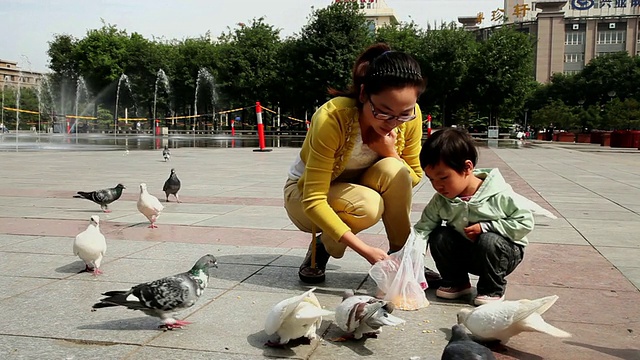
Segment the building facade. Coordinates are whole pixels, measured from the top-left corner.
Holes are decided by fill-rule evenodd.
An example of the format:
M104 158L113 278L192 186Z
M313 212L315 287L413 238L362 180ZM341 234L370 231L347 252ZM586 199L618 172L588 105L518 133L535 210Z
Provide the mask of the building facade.
M377 28L392 24L398 24L399 22L397 15L394 9L388 6L384 0L335 0L335 2L356 1L360 3L360 7L364 12L365 17L369 23L371 32L376 30Z
M4 87L13 85L16 86L19 84L24 87L34 87L40 83L41 79L42 73L24 70L19 67L17 62L0 59L0 86Z
M504 24L514 24L518 30L532 34L536 39L535 64L535 79L543 83L548 82L554 73L574 74L580 72L593 58L609 53L624 51L632 55L640 55L640 0L540 0L536 1L524 0L505 0L503 9L498 9L491 14L494 21L496 11L502 11ZM475 17L462 17L458 19L467 29L477 32L482 37L489 36L491 30L503 24L482 28L475 26Z

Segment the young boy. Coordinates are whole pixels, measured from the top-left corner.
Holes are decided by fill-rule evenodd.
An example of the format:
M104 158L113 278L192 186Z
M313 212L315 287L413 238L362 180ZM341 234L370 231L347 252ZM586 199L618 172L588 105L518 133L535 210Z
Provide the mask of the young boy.
M528 243L526 236L534 227L533 213L529 210L519 207L513 197L513 190L505 181L498 169L475 169L478 154L472 138L465 132L456 128L447 128L436 132L424 142L420 155L420 163L436 192L424 210L420 219L414 227L418 233L428 238L431 254L442 277L442 285L436 290L436 296L447 299L456 299L472 292L468 273L478 275L477 296L474 300L475 305L504 300L506 282L505 277L512 272L523 259L525 247Z

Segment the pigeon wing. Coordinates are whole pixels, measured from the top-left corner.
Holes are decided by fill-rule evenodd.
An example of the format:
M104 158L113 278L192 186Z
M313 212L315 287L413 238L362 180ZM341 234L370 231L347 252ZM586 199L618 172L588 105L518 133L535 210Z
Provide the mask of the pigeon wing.
M312 293L316 289L314 288L298 296L291 297L281 301L272 308L267 317L265 325L265 332L267 335L271 335L277 332L282 325L286 318L292 314L300 303Z
M483 305L475 309L467 318L464 324L472 333L483 338L491 338L496 334L506 329L516 322L515 316L520 309L520 303L517 301L502 301Z
M189 297L189 288L186 284L184 278L177 276L173 276L164 278L148 283L138 285L131 289L130 294L139 299L136 305L144 309L148 309L164 311L170 311L181 307Z
M113 197L112 196L110 189L103 189L101 190L95 191L92 195L92 201L93 201L100 204L106 203L111 201Z

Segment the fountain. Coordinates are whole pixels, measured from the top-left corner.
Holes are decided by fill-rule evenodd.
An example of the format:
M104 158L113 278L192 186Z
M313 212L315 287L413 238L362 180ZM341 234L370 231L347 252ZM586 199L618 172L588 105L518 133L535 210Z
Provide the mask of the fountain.
M170 94L170 88L168 79L165 73L162 69L159 69L156 76L153 105L153 133L155 137L156 131L157 122L156 113L157 95L158 87L158 82L161 81L168 96Z
M50 101L51 101L49 110L52 110L48 113L51 115L51 113L56 114L55 103L55 98L54 98L48 76L44 75L40 76L41 81L38 87L38 95L41 96L42 88L45 88ZM42 101L42 98L40 97L38 99L39 101L39 105ZM50 125L53 127L53 124ZM56 120L52 118L54 121Z
M198 114L197 109L198 95L202 79L203 79L210 84L211 92L212 114L215 119L215 104L217 100L217 94L216 94L214 78L208 70L204 68L201 68L198 73L195 92L194 107L194 115L192 123L192 131L195 136L195 120Z
M1 118L0 123L2 124L3 128L1 129L0 130L0 134L4 134L4 110L5 92L5 87L7 82L10 78L9 76L5 75L3 79L2 90L2 102L0 110L1 114Z
M78 115L79 115L78 111L80 96L83 90L85 95L85 101L89 100L88 99L88 90L85 82L82 76L78 76L76 87L75 108L75 119L74 123L76 144L78 140Z
M18 76L18 81L16 91L16 147L17 145L18 140L19 120L20 107L21 87L21 83L23 79L23 74L21 69Z
M116 99L114 117L114 137L117 137L118 123L118 105L119 101L120 93L121 82L124 80L126 85L129 90L130 94L132 92L131 87L128 76L127 75L123 73L120 77L117 84Z

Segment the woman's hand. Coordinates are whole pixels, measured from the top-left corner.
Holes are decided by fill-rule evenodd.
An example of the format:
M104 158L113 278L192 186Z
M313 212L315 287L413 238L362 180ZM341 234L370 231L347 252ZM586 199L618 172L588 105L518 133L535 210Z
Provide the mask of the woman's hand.
M361 240L354 234L350 230L341 237L340 242L345 244L367 260L372 265L381 260L387 259L388 257L387 253L381 249L368 245Z
M388 257L387 253L383 250L375 247L370 246L362 252L364 253L359 254L362 256L372 265L378 262L379 261L387 259Z
M369 148L374 151L382 157L392 157L400 159L400 157L395 150L395 146L397 135L394 129L384 137L380 135L371 128L367 132L366 143Z

